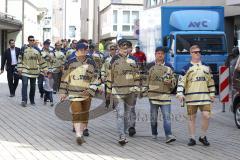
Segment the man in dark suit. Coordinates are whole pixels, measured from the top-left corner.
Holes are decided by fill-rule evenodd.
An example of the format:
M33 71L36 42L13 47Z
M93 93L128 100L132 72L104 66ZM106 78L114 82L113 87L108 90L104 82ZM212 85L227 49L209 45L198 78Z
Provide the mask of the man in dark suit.
M14 97L15 96L15 92L18 85L19 78L15 73L14 75L15 69L15 68L17 65L18 61L18 57L20 53L20 48L15 47L15 42L12 38L11 40L10 38L9 43L10 48L6 49L6 50L2 56L1 67L1 74L2 72L3 74L5 65L6 65L7 76L8 82L10 93L10 97Z

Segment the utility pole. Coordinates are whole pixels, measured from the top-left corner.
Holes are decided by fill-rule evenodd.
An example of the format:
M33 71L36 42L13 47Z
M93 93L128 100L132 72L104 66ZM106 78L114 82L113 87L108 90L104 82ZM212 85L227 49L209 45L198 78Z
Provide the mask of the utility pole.
M22 0L22 47L24 44L24 37L25 39L24 34L24 18L25 4L25 0Z
M64 3L64 9L65 7L64 12L64 36L66 40L67 36L66 38L67 26L66 20L67 12L67 0L65 0Z
M8 0L5 0L5 13L9 12L8 11Z

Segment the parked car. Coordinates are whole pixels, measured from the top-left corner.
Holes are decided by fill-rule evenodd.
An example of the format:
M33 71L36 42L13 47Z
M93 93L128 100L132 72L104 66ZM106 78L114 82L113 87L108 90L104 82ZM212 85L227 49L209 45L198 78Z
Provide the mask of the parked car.
M240 55L237 59L237 62L235 59L235 63L233 60L233 62L230 66L230 76L231 80L232 100L232 104L231 109L234 114L234 117L236 125L240 130Z

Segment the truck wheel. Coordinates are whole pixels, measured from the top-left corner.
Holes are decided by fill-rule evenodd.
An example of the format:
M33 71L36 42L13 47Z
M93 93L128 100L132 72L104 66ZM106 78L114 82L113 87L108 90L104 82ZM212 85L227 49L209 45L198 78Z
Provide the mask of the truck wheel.
M240 103L238 103L238 104L235 111L234 115L235 119L235 123L238 128L240 129Z

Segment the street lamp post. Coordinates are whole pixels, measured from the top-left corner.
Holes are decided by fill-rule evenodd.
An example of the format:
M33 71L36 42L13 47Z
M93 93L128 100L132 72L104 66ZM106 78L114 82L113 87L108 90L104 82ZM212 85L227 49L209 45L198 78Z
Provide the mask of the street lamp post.
M5 0L5 13L9 12L8 11L8 0Z
M24 16L25 4L25 0L22 0L22 45L24 45Z
M65 0L64 3L64 9L65 7L64 14L64 37L66 40L67 36L66 38L67 26L66 20L67 8L67 0Z

